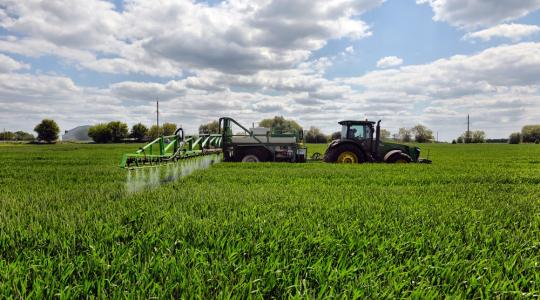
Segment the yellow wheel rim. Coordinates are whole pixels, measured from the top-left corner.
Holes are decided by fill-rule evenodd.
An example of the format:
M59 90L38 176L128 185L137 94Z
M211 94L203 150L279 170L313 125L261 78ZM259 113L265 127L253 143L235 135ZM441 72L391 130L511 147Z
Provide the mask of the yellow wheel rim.
M356 154L352 152L346 151L344 152L342 152L338 157L337 162L340 163L358 163L358 158Z
M405 164L409 162L408 161L404 159L398 159L395 163L401 164Z

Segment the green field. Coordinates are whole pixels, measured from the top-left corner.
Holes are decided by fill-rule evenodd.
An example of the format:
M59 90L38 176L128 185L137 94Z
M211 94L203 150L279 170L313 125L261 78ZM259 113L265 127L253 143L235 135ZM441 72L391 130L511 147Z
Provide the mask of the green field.
M127 193L127 172L117 166L122 153L136 149L137 145L0 145L0 298L86 297L169 298L226 298L231 297L280 298L291 296L318 298L334 296L339 298L436 297L452 296L494 298L538 297L540 290L540 145L424 145L422 150L430 149L433 165L393 165L383 164L335 165L320 163L292 164L244 164L222 163L173 182L133 193Z

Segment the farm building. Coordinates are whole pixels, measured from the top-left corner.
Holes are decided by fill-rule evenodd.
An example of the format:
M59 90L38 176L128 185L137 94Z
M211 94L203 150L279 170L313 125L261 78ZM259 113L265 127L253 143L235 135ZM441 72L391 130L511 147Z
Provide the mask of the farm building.
M66 130L62 138L63 141L88 142L92 141L92 140L88 135L88 131L90 127L90 125L82 125L84 126L79 126L74 128L70 130Z

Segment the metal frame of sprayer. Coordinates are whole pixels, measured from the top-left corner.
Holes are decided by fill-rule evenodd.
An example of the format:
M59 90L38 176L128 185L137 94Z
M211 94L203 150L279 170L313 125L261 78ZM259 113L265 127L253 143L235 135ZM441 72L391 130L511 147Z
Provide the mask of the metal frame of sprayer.
M142 147L134 153L124 154L120 163L120 167L128 169L133 169L145 167L156 166L180 160L198 156L221 153L222 138L222 134L202 134L198 136L191 136L185 137L183 129L180 128L175 131L174 135L166 136L161 136Z

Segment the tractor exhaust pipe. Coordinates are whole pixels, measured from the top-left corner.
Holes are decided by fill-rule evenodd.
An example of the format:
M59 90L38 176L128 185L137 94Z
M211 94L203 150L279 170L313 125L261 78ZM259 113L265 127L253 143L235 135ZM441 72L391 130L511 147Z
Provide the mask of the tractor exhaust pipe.
M372 148L374 153L372 154L377 160L381 159L378 157L379 150L380 140L380 126L381 120L380 120L377 122L376 129L375 144L373 148Z

